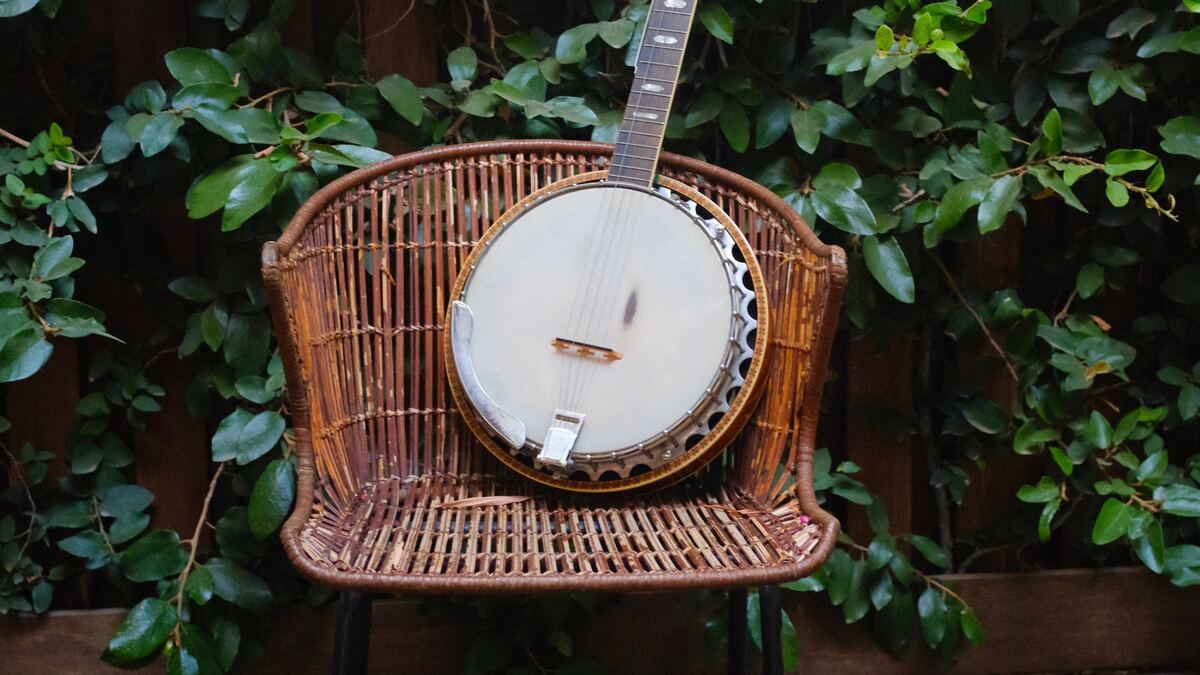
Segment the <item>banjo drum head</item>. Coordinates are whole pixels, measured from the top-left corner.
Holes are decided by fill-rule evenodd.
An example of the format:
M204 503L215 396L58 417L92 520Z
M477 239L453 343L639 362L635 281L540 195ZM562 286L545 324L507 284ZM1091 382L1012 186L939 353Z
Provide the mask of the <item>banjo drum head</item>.
M448 340L452 390L473 429L496 455L525 475L553 486L586 491L614 491L661 483L704 464L732 437L731 404L751 395L745 381L758 355L753 344L765 341L760 318L765 308L753 291L759 274L740 232L709 216L717 208L709 201L698 214L694 203L664 189L659 191L601 182L550 186L509 210L485 235L473 251L454 289Z

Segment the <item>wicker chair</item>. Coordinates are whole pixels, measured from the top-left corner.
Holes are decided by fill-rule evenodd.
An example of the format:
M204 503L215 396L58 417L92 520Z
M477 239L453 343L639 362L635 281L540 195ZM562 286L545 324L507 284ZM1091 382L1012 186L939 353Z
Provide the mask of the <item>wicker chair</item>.
M701 473L673 487L647 495L601 498L558 493L516 476L477 444L455 408L444 376L442 331L448 290L470 248L491 221L526 194L555 180L604 167L612 147L597 143L554 141L500 141L452 146L408 154L345 176L322 189L302 207L280 238L263 249L263 271L287 378L290 410L298 446L299 490L294 512L282 530L285 548L300 572L342 592L335 666L349 673L365 669L370 593L528 593L554 591L646 591L763 586L764 616L778 619L776 583L806 576L824 561L834 544L840 525L817 505L811 486L811 459L821 391L846 275L843 251L819 242L793 210L773 193L726 170L682 156L663 154L660 172L696 187L722 207L744 230L765 274L776 322L766 393L733 448ZM731 659L744 657L744 589L732 604ZM766 666L779 667L774 654Z

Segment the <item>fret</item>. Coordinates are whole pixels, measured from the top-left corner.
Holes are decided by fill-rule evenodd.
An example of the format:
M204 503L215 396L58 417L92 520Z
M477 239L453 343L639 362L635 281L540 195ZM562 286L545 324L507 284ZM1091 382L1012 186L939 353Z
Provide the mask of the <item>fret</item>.
M633 87L627 103L613 156L609 164L610 180L645 186L653 181L689 34L697 0L652 0L649 14L638 52Z

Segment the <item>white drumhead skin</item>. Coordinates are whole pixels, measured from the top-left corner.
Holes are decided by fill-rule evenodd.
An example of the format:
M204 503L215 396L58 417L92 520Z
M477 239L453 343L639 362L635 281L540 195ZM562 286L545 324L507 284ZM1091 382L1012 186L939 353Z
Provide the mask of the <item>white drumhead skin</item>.
M729 281L721 257L701 225L677 203L649 192L607 183L560 191L527 209L494 237L469 276L462 298L475 315L470 354L480 386L501 407L524 422L530 441L541 443L556 408L586 415L573 451L575 455L605 453L644 443L672 426L700 402L724 360L734 319ZM619 361L586 356L551 345L556 338L605 347L621 354Z

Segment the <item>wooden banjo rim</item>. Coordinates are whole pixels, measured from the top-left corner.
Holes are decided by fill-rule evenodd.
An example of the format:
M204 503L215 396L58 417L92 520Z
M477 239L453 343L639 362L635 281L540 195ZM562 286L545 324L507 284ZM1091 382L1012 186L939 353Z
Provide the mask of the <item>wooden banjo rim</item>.
M685 478L708 463L724 450L745 425L762 393L765 378L761 377L771 344L771 319L766 282L754 252L740 229L720 207L696 189L670 177L659 175L657 184L691 200L714 217L730 235L743 256L755 288L757 311L756 339L750 365L741 388L721 420L701 441L678 457L643 474L609 481L585 481L554 477L521 462L491 436L462 387L452 355L451 330L452 313L447 309L443 343L444 362L451 393L463 419L476 438L495 456L510 468L529 479L554 488L575 492L597 494L640 491L668 486ZM483 234L468 255L450 293L451 302L462 297L468 278L488 245L511 220L548 193L573 185L601 180L607 177L607 170L596 170L561 179L531 193L504 212Z

